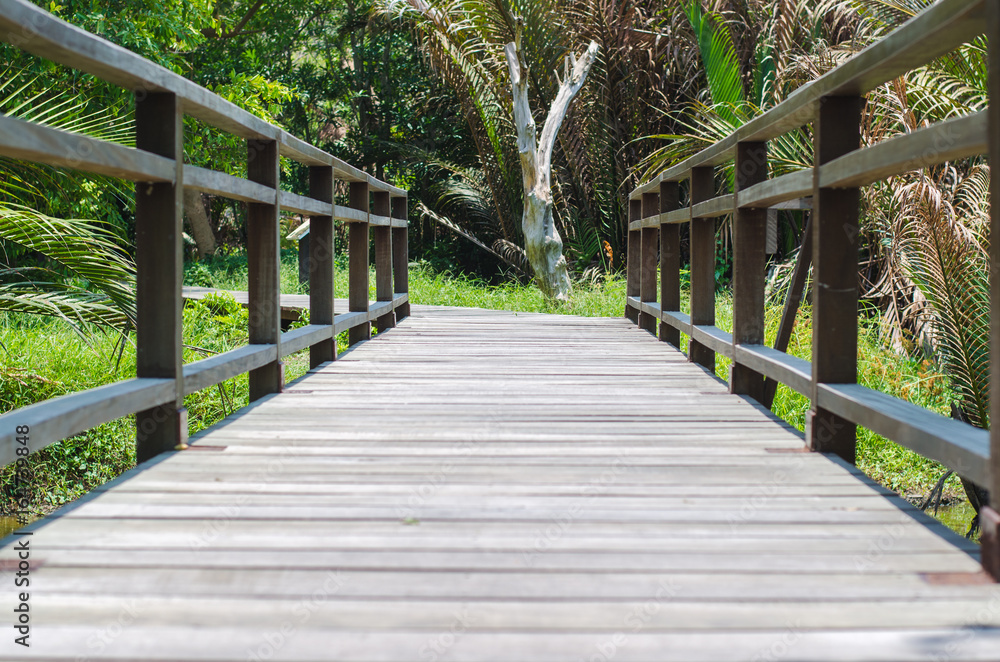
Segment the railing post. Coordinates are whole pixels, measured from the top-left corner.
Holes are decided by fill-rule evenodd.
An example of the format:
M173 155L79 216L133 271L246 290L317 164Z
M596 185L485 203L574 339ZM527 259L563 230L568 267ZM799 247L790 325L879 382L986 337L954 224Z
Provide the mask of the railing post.
M993 239L990 243L991 322L990 327L991 367L990 386L990 483L987 487L989 494L989 505L982 508L979 514L982 547L981 556L983 567L996 580L1000 581L1000 496L1000 272L1000 240ZM995 103L994 99L1000 99L1000 14L1000 6L995 2L987 3L987 35L989 43L989 101L988 108L989 132L988 136L989 160L995 171L991 179L991 237L1000 237L1000 210L997 205L1000 198L1000 136L1000 103Z
M659 229L660 241L660 263L661 311L680 311L681 298L680 291L680 229L678 224L661 224ZM680 209L679 196L679 184L675 182L660 182L659 209L661 215ZM680 331L667 323L661 321L659 332L660 341L671 343L674 347L680 348Z
M308 247L310 312L310 324L333 326L335 317L334 302L334 275L335 269L334 254L335 242L332 210L334 187L334 175L333 168L329 166L312 166L309 170L309 197L331 204L331 216L312 216L310 222ZM336 338L332 337L310 347L310 367L315 368L324 363L336 360Z
M628 229L628 250L626 270L627 278L627 297L640 297L641 293L641 231ZM630 200L628 221L630 225L634 221L641 219L641 200ZM639 310L635 308L627 301L625 315L634 323L639 323Z
M369 245L370 235L368 222L352 222L349 229L349 307L351 312L369 312ZM366 215L370 213L369 200L369 186L367 182L351 182L349 204L351 208L363 211ZM371 337L371 322L364 323L349 330L349 344L353 345Z
M408 227L392 227L393 273L394 294L408 294ZM394 197L391 202L391 215L393 219L408 221L408 197ZM397 323L409 316L410 312L410 304L407 302L396 308L396 317Z
M648 227L641 230L640 240L641 248L640 279L640 298L642 302L651 303L657 303L657 258L659 235L658 227ZM659 209L658 193L647 193L642 196L641 203L641 215L643 219L658 215ZM657 317L641 311L639 323L640 327L655 336L657 328Z
M375 248L376 300L380 302L392 301L393 295L393 273L392 230L391 226L374 226L373 231ZM386 218L390 218L390 196L388 192L377 191L373 195L373 214ZM377 328L380 332L395 326L395 311L391 311L378 317L376 321Z
M768 176L767 144L763 142L738 143L735 164L735 202L733 230L733 345L763 345L765 337L764 307L767 225L767 209L739 209L739 192L766 180ZM764 376L734 361L731 374L730 389L732 393L746 395L760 402L764 401Z
M715 326L715 282L716 242L715 219L694 217L693 212L690 224L690 289L691 325ZM711 199L715 196L714 168L709 167L692 168L690 176L691 207ZM715 369L715 354L712 349L691 338L689 346L689 359L714 373Z
M248 139L248 179L275 189L275 204L249 203L247 227L249 344L273 344L280 351L274 361L249 372L249 401L254 401L266 395L280 392L284 386L283 367L280 358L281 317L280 294L280 208L277 203L277 192L280 174L280 162L277 142L273 140L261 141Z
M182 280L183 276L182 228L183 196L183 113L177 98L173 93L147 93L136 96L136 148L176 160L175 183L138 183L136 187L137 347L137 378L172 378L176 386L175 402L139 412L136 417L136 457L140 463L187 442L187 413L183 406Z
M860 189L820 189L820 173L823 165L860 147L861 117L866 100L858 97L829 97L821 99L815 130L813 261L814 266L813 315L812 407L806 418L806 437L809 448L815 451L835 453L852 464L855 460L856 427L853 423L819 407L817 403L818 386L825 383L855 383L857 379L858 249Z

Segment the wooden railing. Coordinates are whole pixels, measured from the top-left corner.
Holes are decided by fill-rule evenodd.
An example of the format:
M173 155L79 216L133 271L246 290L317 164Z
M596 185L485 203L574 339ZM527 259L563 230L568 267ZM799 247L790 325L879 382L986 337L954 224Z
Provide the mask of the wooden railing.
M680 333L689 336L689 359L714 372L716 354L732 359L730 390L771 406L776 382L812 399L806 425L807 444L813 451L832 452L854 463L857 424L943 464L990 491L992 504L981 516L984 566L1000 579L1000 515L1000 428L990 433L857 384L858 274L860 187L912 170L987 153L993 163L1000 163L1000 104L990 103L988 110L929 126L862 149L861 125L866 93L987 33L990 43L990 98L1000 91L1000 4L995 0L941 0L900 28L822 77L798 89L787 100L748 123L723 140L659 174L630 194L626 314L644 329L680 348ZM765 249L768 207L811 197L812 216L790 290L776 349L764 345ZM733 334L715 327L716 217L732 214L733 238ZM815 167L769 180L767 142L809 124L813 126ZM811 258L813 267L811 363L784 353ZM679 224L690 224L690 315L681 313ZM991 241L993 318L992 363L998 366L1000 281L995 274L1000 241ZM734 192L717 196L716 167L734 161ZM993 371L991 411L1000 417L1000 385ZM993 237L999 236L998 214L992 211ZM682 183L686 181L687 204L681 205ZM995 176L991 188L993 200L1000 192ZM661 284L657 303L657 250Z
M135 93L136 149L57 130L0 115L0 156L136 181L137 378L38 403L0 416L0 467L16 461L26 446L31 452L111 420L137 413L137 458L140 462L184 443L188 435L183 397L248 372L251 401L284 388L281 358L309 348L312 367L336 358L336 336L347 330L351 345L370 337L372 322L383 330L409 314L407 268L407 192L380 181L243 110L211 92L135 54L58 19L24 0L0 0L0 40L33 54L90 74ZM248 202L249 345L197 362L182 365L182 216L184 188ZM280 212L289 211L311 217L309 252L310 325L282 334L280 295ZM247 179L183 162L183 120L188 115L248 142ZM349 312L334 314L334 224L337 220L349 224ZM309 190L304 196L280 189L280 156L309 166ZM369 236L374 233L377 301L369 302ZM335 180L348 183L348 205L335 205Z

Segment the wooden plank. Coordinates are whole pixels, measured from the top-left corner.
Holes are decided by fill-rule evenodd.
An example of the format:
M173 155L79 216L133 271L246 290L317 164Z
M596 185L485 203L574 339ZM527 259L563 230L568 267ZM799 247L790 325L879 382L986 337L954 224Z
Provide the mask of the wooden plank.
M393 258L391 218L391 203L389 193L378 191L373 194L372 218L384 218L386 222L382 225L376 226L373 231L376 279L376 300L382 302L393 300ZM390 305L389 311L375 318L376 327L381 331L394 327L396 323L394 311Z
M176 170L172 159L139 149L134 149L0 115L0 156L23 160L134 181L147 182L175 182Z
M660 243L660 298L662 311L679 311L681 303L680 282L680 261L681 257L680 230L676 225L659 225ZM662 216L676 210L680 205L680 197L679 184L665 182L660 185L659 198L659 211ZM663 321L660 315L659 339L680 349L680 335L679 331Z
M310 217L309 252L309 304L311 324L333 326L335 319L335 238L333 217L328 213L324 215L318 215ZM311 166L309 172L309 185L310 197L332 204L334 196L334 174L332 166ZM337 352L335 333L310 346L310 365L313 369L326 362L336 360Z
M683 223L687 223L691 221L691 209L686 207L667 212L660 215L660 225L674 225ZM664 182L667 184L677 185L677 182Z
M176 392L174 379L141 378L120 382L47 400L0 415L0 466L5 466L17 460L16 450L20 445L15 438L24 436L28 437L27 447L32 453L52 444L101 424L121 418L141 410L147 410L176 401ZM28 427L28 434L15 432L19 428Z
M368 222L373 227L379 227L390 228L393 224L391 216L385 215L381 215L373 213L369 217ZM379 192L374 195L387 195L389 193Z
M408 266L409 262L408 245L408 201L406 197L393 197L391 201L391 214L393 218L392 247L394 305L398 322L410 315L410 308L408 295L409 287Z
M989 484L989 436L988 432L874 390L855 384L821 384L818 388L819 406L847 420L872 430L924 456L938 461L979 485Z
M350 206L360 216L365 217L365 222L351 224L349 232L349 311L365 313L366 322L351 327L349 331L349 344L353 345L371 338L371 326L368 322L369 300L369 252L370 232L367 220L370 209L370 197L368 182L350 182Z
M641 232L637 230L629 230L627 240L626 289L626 296L639 298L641 294ZM642 200L631 200L629 204L629 218L630 222L638 221L642 215ZM639 320L639 310L631 306L626 302L625 316L630 319L633 323L638 324Z
M272 345L249 345L208 358L183 365L184 385L184 396L188 395L272 363L278 359L277 348Z
M702 219L715 218L733 213L735 205L735 196L732 194L726 194L693 205L691 209L691 217Z
M249 180L208 169L184 164L184 188L193 189L209 194L247 202L254 202L273 205L275 201L275 189Z
M639 270L640 292L640 300L644 302L657 302L657 275L659 240L659 225L640 229L640 261ZM659 207L659 196L657 192L644 194L641 200L641 214L645 217L658 219ZM658 313L652 314L640 311L639 327L655 336L657 328Z
M983 568L995 579L1000 580L1000 499L1000 448L1000 425L992 425L990 435L989 483L984 485L991 495L989 502L980 511L983 551ZM989 163L994 164L1000 163L1000 104L993 102L1000 94L1000 9L992 2L987 9L987 33L989 66L988 75L988 86L991 101L987 107L988 119ZM996 265L1000 264L1000 242L992 241L989 248L991 270L990 285L991 306L990 339L990 359L993 366L1000 365L1000 280L995 273ZM997 421L1000 410L1000 371L992 370L990 378L990 418ZM1000 236L1000 213L991 202L990 218L990 232L993 237ZM990 188L991 201L1000 200L1000 177L991 177Z
M724 356L731 359L734 353L732 335L713 326L692 324L691 331L691 336L692 341L697 343L713 352Z
M771 208L781 203L800 199L813 194L813 173L811 168L790 173L773 179L768 179L757 183L737 192L737 205L741 208Z
M812 232L813 292L813 379L812 408L807 416L807 437L811 450L833 452L853 464L856 450L856 429L852 423L819 407L817 385L824 383L853 383L857 381L858 283L860 189L832 189L820 187L819 171L823 166L858 148L861 138L861 123L865 100L859 97L831 97L823 100L815 128L814 211Z
M733 227L733 341L735 345L759 345L764 343L765 323L764 317L765 297L767 219L767 210L740 208L735 211ZM768 179L768 160L767 143L745 143L739 143L735 166L735 180L736 198L745 189ZM741 364L737 359L731 367L730 388L732 393L746 395L760 402L764 399L764 377L751 367Z
M283 333L281 337L281 356L283 357L308 348L320 342L333 339L333 325L321 325L311 324Z
M333 207L332 199L325 201L299 195L286 191L278 191L278 198L281 210L309 216L330 216Z
M283 368L280 359L281 322L280 283L280 209L275 202L270 204L250 203L248 208L247 225L249 340L250 345L273 345L278 348L275 361L249 372L249 397L251 402L272 393L280 392L284 384ZM280 161L277 142L248 140L248 179L275 190L279 188L280 172Z
M768 377L776 383L783 383L793 390L808 397L811 393L811 376L812 370L810 362L786 354L782 351L762 345L743 344L735 347L735 359L741 363Z
M666 324L686 335L691 336L691 325L690 316L678 311L661 311L661 320Z
M857 150L840 157L821 167L819 175L820 187L825 188L852 188L864 186L894 176L947 162L984 154L988 151L987 145L988 125L986 110L971 115L945 121L885 140L873 146Z
M367 224L369 220L369 216L367 206L363 209L359 208L344 207L339 205L335 205L334 210L334 220L351 223L363 223Z
M700 167L690 171L692 214L690 229L690 289L691 323L695 325L710 326L715 325L715 284L716 239L714 218L705 219L694 216L693 209L702 202L713 199L715 195L714 169L710 167ZM715 354L711 349L692 336L689 351L690 360L703 366L710 372L715 371Z
M136 252L136 374L138 378L171 379L174 383L174 401L154 408L139 410L136 416L136 459L140 463L186 442L188 433L186 411L183 407L183 313L182 285L183 281L183 118L176 95L167 93L152 93L136 97L136 148L170 159L175 166L174 182L141 183L136 186L135 236Z

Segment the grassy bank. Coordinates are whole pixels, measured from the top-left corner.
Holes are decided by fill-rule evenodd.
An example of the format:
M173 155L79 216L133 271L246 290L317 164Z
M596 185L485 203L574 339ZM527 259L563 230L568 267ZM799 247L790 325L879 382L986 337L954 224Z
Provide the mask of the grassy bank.
M134 337L119 355L119 338L95 332L82 337L60 321L15 315L0 315L0 411L8 411L43 399L134 377ZM570 303L547 302L536 288L515 283L489 287L478 281L436 272L418 263L411 270L411 301L416 304L466 306L517 311L617 317L623 313L625 280L615 277L577 284ZM32 455L36 512L45 513L118 475L134 464L132 417L103 425ZM946 414L951 396L945 379L926 361L906 360L882 348L875 323L867 323L859 336L859 380L865 385ZM859 430L858 465L881 483L911 498L925 495L944 471L941 466L867 431ZM184 314L185 362L193 361L246 344L246 312L233 301L221 298L187 304ZM185 398L192 434L247 404L247 379L243 376ZM186 283L235 290L246 289L245 257L236 255L187 266ZM775 413L802 430L809 400L781 386L775 401ZM788 351L807 360L810 354L811 320L809 308L802 310ZM300 293L295 254L283 255L282 288L285 293ZM13 509L11 471L0 472L0 507L7 513ZM286 375L293 380L309 368L305 351L286 360ZM731 300L720 294L716 307L719 328L731 330ZM346 263L340 263L336 279L338 296L347 297ZM767 327L768 341L772 343L781 309L768 310ZM953 476L944 493L953 501L962 500L961 484ZM729 362L719 359L716 372L722 379L728 378ZM965 515L948 523L957 530L968 526Z

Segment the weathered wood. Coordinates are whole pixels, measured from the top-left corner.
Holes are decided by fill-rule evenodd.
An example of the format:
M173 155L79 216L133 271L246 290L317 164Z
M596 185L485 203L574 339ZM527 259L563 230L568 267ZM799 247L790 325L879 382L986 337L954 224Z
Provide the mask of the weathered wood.
M735 205L735 196L732 194L726 194L698 203L693 204L691 211L692 217L704 219L721 217L732 213Z
M870 147L857 150L836 159L822 167L819 174L821 188L856 188L915 170L919 170L946 162L986 154L988 129L987 110L942 122L882 141Z
M647 227L640 231L640 300L644 302L657 302L657 266L659 235L659 227ZM659 209L659 197L657 192L644 195L641 201L641 214L645 217L658 217ZM655 336L657 328L657 317L640 311L639 327Z
M334 222L329 209L334 197L334 177L333 168L329 166L311 166L309 173L310 198L328 203L327 214L315 215L310 218L308 257L309 273L309 293L310 323L316 325L333 325L335 318L335 291L334 282L335 262L334 258L335 246ZM326 362L337 360L336 340L332 333L329 339L324 339L310 347L310 367L315 368Z
M184 181L184 188L246 202L256 202L264 204L274 204L276 193L274 188L245 179L209 169L190 165L184 165L183 177Z
M274 344L280 356L281 317L280 290L280 213L276 194L272 204L250 203L248 207L247 226L249 344ZM277 141L248 140L248 179L278 191L280 176L280 161ZM284 384L283 367L279 357L273 362L249 372L249 398L253 401L272 393L280 392Z
M675 225L661 225L659 229L660 241L660 301L662 311L679 311L681 302L680 289L680 229ZM661 215L674 211L680 206L679 195L679 184L666 182L659 186L659 211ZM669 343L680 349L680 335L679 331L661 320L659 328L659 337L661 341Z
M391 204L391 214L394 220L392 232L392 239L393 285L394 297L400 295L408 295L409 289L408 266L409 262L408 247L408 202L407 197L392 197ZM410 316L410 307L407 299L396 307L397 322Z
M311 347L320 342L325 342L333 339L333 324L325 324L321 325L311 324L283 333L281 339L281 356L283 357Z
M776 335L774 345L774 349L780 352L786 351L791 338L802 297L804 293L805 282L811 265L812 251L812 217L810 212L804 232L801 246L796 261L783 308L782 315ZM765 383L763 399L760 403L769 409L773 406L778 382L774 379L768 378ZM809 397L809 392L798 391Z
M815 138L813 255L814 275L813 300L813 381L812 408L807 416L807 440L811 450L835 453L853 464L855 456L856 429L853 423L822 408L818 403L818 385L826 383L855 383L857 379L858 249L860 194L858 189L827 189L820 186L819 174L822 166L860 147L861 115L866 101L857 97L831 97L823 100L815 128Z
M989 504L980 510L980 521L982 528L983 566L996 580L1000 581L1000 504L1000 425L993 423L990 430L989 481L979 485L987 488L990 495ZM996 101L1000 96L1000 7L995 3L989 3L987 15L987 29L989 63L988 80L990 99L988 110L988 158L994 169L1000 161L1000 102ZM1000 366L1000 276L996 273L1000 262L1000 241L990 241L990 290L991 294L990 345L991 366ZM990 188L991 197L990 230L992 237L1000 237L1000 212L994 202L1000 199L1000 177L993 175L991 179ZM990 377L990 417L992 421L1000 421L1000 370L992 369Z
M813 192L813 176L812 169L805 169L763 181L751 186L744 190L740 191L738 205L742 208L769 208L784 202L800 199L807 196L811 196Z
M119 382L50 399L0 415L0 466L5 466L17 460L17 437L28 436L28 442L24 445L31 454L64 439L110 421L118 419L139 411L161 412L160 405L173 406L176 402L176 388L174 379L141 378ZM16 432L22 425L29 430L27 434Z
M393 301L393 268L392 233L390 213L390 197L388 192L375 192L372 197L373 201L372 211L374 216L384 217L388 222L383 226L374 227L373 233L376 279L376 301ZM391 311L377 318L375 322L380 332L395 326L395 312Z
M987 432L904 401L856 384L821 384L818 388L819 407L890 438L922 455L938 461L980 485L988 482L989 441Z
M715 284L716 238L714 219L703 219L693 215L693 208L700 203L715 197L714 169L710 167L700 167L692 170L690 174L690 194L692 213L690 224L690 239L691 325L710 326L715 324ZM690 360L704 367L711 372L715 372L715 353L709 348L692 338L689 347Z
M759 373L768 377L768 383L780 383L784 384L794 391L809 397L812 391L812 371L810 362L789 355L782 351L762 345L753 345L746 344L735 347L735 359L740 363L749 367Z
M172 159L155 154L114 144L0 115L0 156L23 160L134 181L149 182L173 182L176 177L176 170Z
M333 208L332 199L327 201L299 195L286 191L278 191L278 197L279 205L282 211L287 211L303 215L318 216L329 216Z
M174 402L139 411L136 417L136 458L140 463L186 442L188 433L186 412L183 407L182 341L183 221L183 117L177 96L167 93L136 95L136 144L138 149L172 159L175 167L174 182L144 183L137 184L135 221L137 278L136 283L136 372L138 378L174 379Z
M351 312L363 312L367 316L369 308L369 254L370 230L366 219L366 222L352 223L349 230L349 308ZM350 187L350 207L367 219L370 209L370 200L369 187L367 182L351 182ZM353 327L349 331L349 344L352 345L371 338L371 324L367 322Z
M626 276L627 297L640 297L641 293L641 232L637 230L627 232L627 253ZM629 204L629 222L640 220L642 215L642 205L641 200L632 200ZM625 316L635 323L639 323L639 310L632 307L626 302Z
M765 325L764 314L765 300L767 210L743 208L735 210L733 225L733 344L760 345L764 343ZM768 155L766 143L739 143L735 165L735 199L739 200L741 191L768 179ZM762 374L736 361L731 367L730 388L732 393L746 395L760 402L764 401L764 382Z
M358 208L344 207L339 205L335 205L334 210L334 216L335 220L350 223L361 223L368 224L370 216L367 207L363 208ZM351 185L363 185L365 182L352 182Z
M660 219L661 225L670 224L685 224L691 222L691 210L689 207L685 207L661 214ZM677 185L677 182L664 182L667 184Z
M280 358L274 345L249 345L198 361L187 364L183 367L184 381L184 395L188 395L275 362Z

